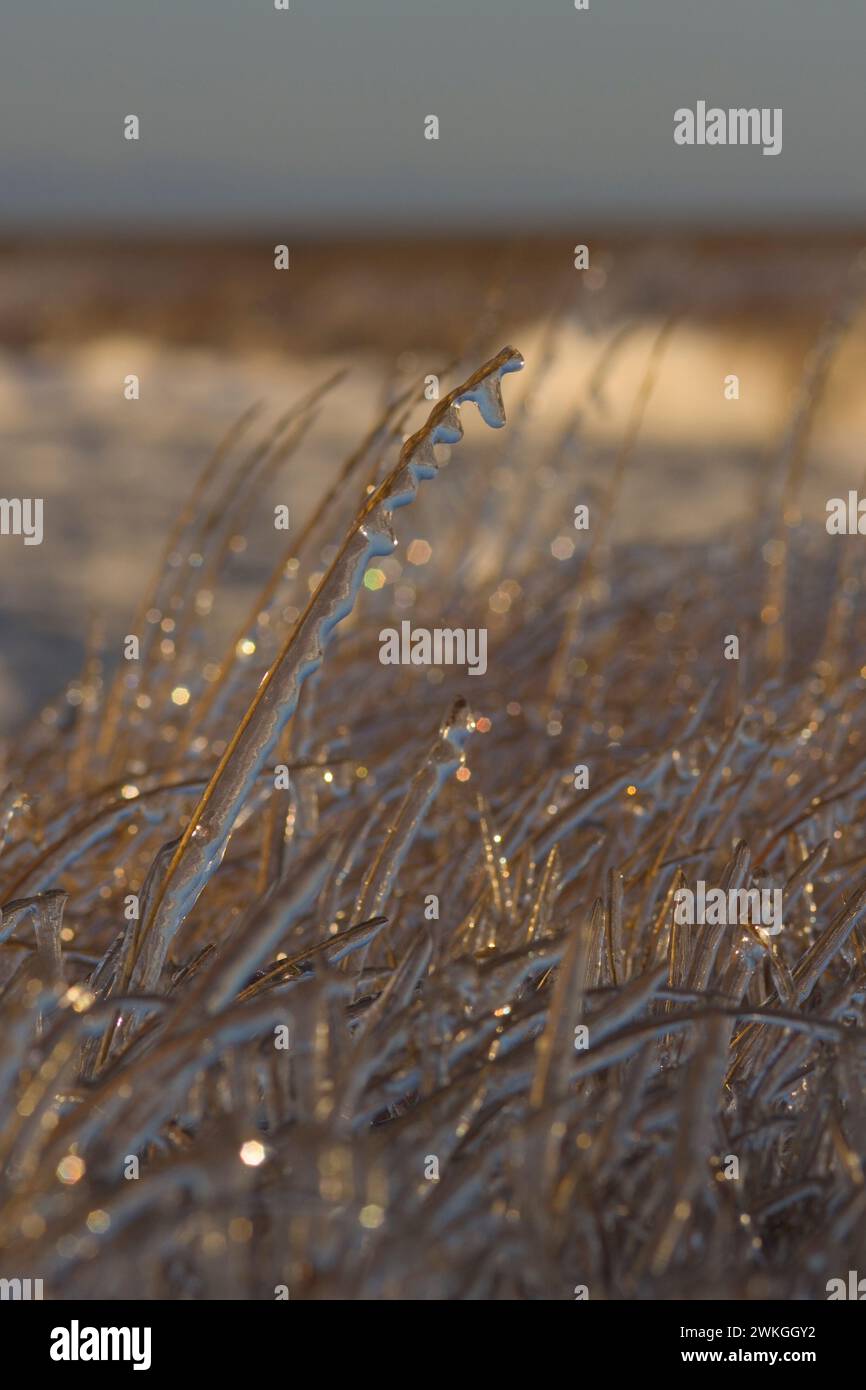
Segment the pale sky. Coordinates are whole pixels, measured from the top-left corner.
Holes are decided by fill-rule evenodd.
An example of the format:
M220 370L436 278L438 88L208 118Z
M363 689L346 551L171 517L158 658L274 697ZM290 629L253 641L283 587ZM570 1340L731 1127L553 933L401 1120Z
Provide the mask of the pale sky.
M573 0L298 0L284 14L264 0L5 0L0 31L0 230L86 228L248 230L264 225L350 236L353 230L547 228L581 221L777 225L848 222L866 216L866 80L866 0L590 0L589 12L575 12ZM717 106L783 107L783 153L771 160L752 148L678 148L673 141L673 112L700 99ZM123 117L140 116L141 141L122 139ZM433 113L441 120L439 142L423 139L424 118Z

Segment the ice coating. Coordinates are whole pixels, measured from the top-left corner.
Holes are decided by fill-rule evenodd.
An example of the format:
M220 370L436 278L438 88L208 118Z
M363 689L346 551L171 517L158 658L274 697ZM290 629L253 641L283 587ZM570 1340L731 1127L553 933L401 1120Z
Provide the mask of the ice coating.
M415 775L398 813L364 883L355 907L355 919L361 921L383 911L395 879L431 802L447 779L464 761L466 743L475 726L471 710L462 698L455 704L442 724L439 735L422 766Z
M56 985L62 979L62 966L60 940L63 918L63 910L68 897L68 893L58 890L50 891L7 903L0 919L0 944L7 940L25 917L30 916L33 921L38 957L45 974L46 983L50 986Z
M463 432L458 411L462 401L475 401L487 423L500 427L505 419L499 382L503 375L523 368L523 357L508 346L434 406L426 425L404 444L397 466L365 505L283 650L265 678L196 809L138 934L138 950L129 967L129 982L136 990L150 990L158 980L171 940L221 862L236 819L283 728L294 713L303 683L320 665L333 630L352 609L369 561L392 553L395 543L389 522L392 513L413 501L420 481L434 477L437 469L432 450L436 442L457 443Z

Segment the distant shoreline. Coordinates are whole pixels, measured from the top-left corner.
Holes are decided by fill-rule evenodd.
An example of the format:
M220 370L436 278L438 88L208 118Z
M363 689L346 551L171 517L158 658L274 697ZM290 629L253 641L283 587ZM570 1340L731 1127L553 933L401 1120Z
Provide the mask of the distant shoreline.
M554 234L505 237L368 237L338 240L294 238L286 228L236 238L201 236L122 237L73 235L0 237L0 346L19 351L43 342L76 343L124 333L186 345L271 348L302 353L372 348L399 353L407 347L408 330L423 325L424 339L459 353L473 315L482 313L491 293L502 298L513 323L529 322L567 302L578 288L572 250L577 240L590 245L593 265L605 267L606 289L591 298L614 319L620 303L630 317L680 310L697 320L766 324L769 316L780 329L813 325L842 288L850 261L866 243L866 229L747 233L612 230L595 235L574 226ZM273 267L273 247L280 242L291 246L291 270L279 274ZM635 302L627 292L634 271L649 289Z

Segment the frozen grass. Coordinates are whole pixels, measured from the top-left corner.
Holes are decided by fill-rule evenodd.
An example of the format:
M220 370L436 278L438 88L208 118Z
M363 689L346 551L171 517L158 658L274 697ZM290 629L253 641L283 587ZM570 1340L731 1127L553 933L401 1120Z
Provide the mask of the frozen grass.
M864 639L866 621L857 538L829 542L793 514L811 410L796 413L781 469L783 499L746 532L705 547L613 547L610 526L671 326L664 327L611 475L594 481L594 525L560 561L550 558L550 537L569 534L581 414L539 471L532 465L532 422L544 390L545 361L532 372L493 474L460 437L457 406L473 399L490 425L504 423L497 378L521 363L507 348L436 405L427 425L400 445L411 400L393 399L284 554L276 531L273 576L226 653L210 651L208 620L236 535L272 466L301 445L318 393L301 402L266 439L249 444L254 418L244 419L204 475L166 550L165 565L131 630L142 635L140 663L89 661L76 694L23 734L7 768L0 956L1 1274L44 1278L47 1298L272 1298L280 1285L294 1298L571 1298L579 1285L593 1298L824 1297L825 1282L866 1260L863 914L866 910ZM488 676L379 665L377 630L406 615L415 626L489 627ZM673 890L699 879L726 887L784 887L784 931L774 939L748 927L675 927ZM392 526L405 543L412 514L398 510L433 473L443 445L457 444L445 475L419 501L432 551L426 567L394 569ZM739 635L740 662L722 659L726 634ZM590 768L589 790L574 790L576 763ZM140 896L139 918L124 922L126 895ZM290 768L289 789L274 788L275 765Z

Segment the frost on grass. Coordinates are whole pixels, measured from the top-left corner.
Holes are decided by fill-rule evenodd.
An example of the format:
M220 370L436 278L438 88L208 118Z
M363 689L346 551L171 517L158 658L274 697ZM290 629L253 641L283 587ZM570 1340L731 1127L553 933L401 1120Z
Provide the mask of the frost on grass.
M252 447L246 417L206 469L169 542L165 567L141 606L146 635L138 665L87 662L81 701L59 707L18 739L5 767L0 942L0 1239L3 1275L43 1277L48 1297L271 1297L281 1285L295 1298L570 1298L579 1284L594 1298L823 1297L826 1279L866 1261L863 918L865 913L863 604L847 551L836 574L807 526L785 528L785 581L767 573L775 529L700 548L614 548L606 532L639 433L639 411L609 480L600 536L565 560L550 559L550 541L573 511L573 431L547 461L557 486L535 487L532 419L544 372L518 407L501 487L461 438L460 406L473 402L488 425L504 424L500 378L523 362L506 348L438 403L426 425L400 444L411 401L392 399L275 568L228 652L214 652L198 590L218 584L262 476L299 447L322 388ZM461 445L429 497L430 562L401 593L414 622L489 627L490 669L468 708L459 675L379 665L377 631L394 591L359 592L367 567L392 557L420 483L434 477L439 445ZM727 889L783 886L785 930L776 939L749 927L678 927L672 911L676 887L702 879ZM170 613L181 639L166 658L152 614ZM746 660L725 664L720 641L737 631ZM575 790L575 764L589 767L589 787ZM289 768L289 787L275 785L274 765Z

